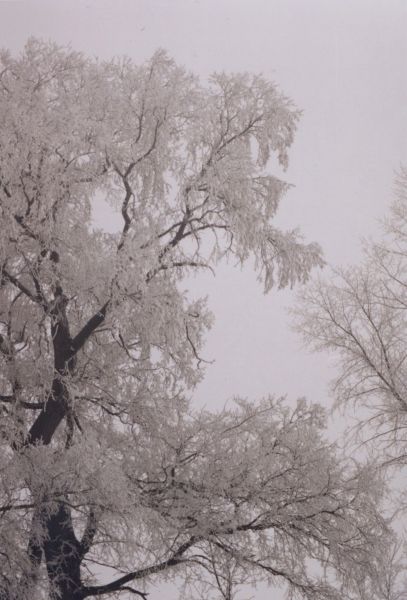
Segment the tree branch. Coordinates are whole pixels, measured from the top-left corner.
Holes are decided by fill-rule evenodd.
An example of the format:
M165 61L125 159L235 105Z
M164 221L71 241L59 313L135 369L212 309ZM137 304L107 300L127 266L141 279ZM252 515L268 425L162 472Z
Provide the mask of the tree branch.
M127 591L139 596L145 600L147 600L148 593L145 593L135 589L129 586L123 586L118 590L119 592L123 591Z
M85 529L80 545L80 553L82 559L90 549L97 531L97 521L96 512L91 509L88 516L86 525Z
M44 402L33 402L19 401L18 404L23 407L26 408L34 410L38 410L43 408L44 406ZM0 402L8 403L10 404L16 401L16 399L14 395L1 395L0 393Z
M28 510L34 508L35 508L35 504L31 503L27 503L23 504L10 504L4 505L0 507L0 513L4 513L16 510Z
M104 321L110 301L107 301L101 308L99 311L92 316L80 331L72 340L71 345L72 356L74 356L84 345L90 336L100 325Z
M38 304L45 310L47 310L48 306L41 295L35 294L28 289L25 285L10 273L3 267L0 272L1 272L1 276L3 280L7 280L11 283L16 287L25 295L31 300L37 304Z
M181 545L175 553L167 560L152 566L129 573L116 580L104 585L98 586L85 587L83 591L83 598L91 596L99 596L105 594L123 590L123 586L131 581L149 576L162 571L170 567L175 566L185 561L181 557L189 548L202 539L201 537L191 537L188 541Z

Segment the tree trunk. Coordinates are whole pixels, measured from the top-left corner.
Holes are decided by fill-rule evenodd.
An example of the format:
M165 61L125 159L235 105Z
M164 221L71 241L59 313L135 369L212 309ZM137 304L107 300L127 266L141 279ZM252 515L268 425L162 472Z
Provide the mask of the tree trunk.
M84 596L81 582L80 567L83 556L82 547L75 535L72 520L71 510L64 501L58 501L56 509L51 512L42 511L41 525L45 535L43 549L50 586L50 600L81 600ZM66 381L73 372L75 365L75 358L72 347L72 342L66 313L67 299L58 287L55 296L55 304L51 314L52 321L51 330L54 353L54 368L55 374L50 393L43 410L37 418L31 428L25 445L39 444L49 445L56 430L69 411L69 388Z
M51 592L50 596L51 600L81 600L83 597L80 570L80 565L82 557L81 545L78 541L75 535L72 524L71 511L65 504L60 503L56 512L47 518L46 523L46 530L47 538L44 544L44 552L49 580L51 588Z

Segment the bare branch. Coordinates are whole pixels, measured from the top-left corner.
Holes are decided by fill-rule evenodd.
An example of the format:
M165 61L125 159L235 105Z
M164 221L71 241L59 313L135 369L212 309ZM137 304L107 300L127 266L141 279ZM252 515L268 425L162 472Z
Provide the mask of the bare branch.
M182 557L188 549L200 540L200 538L193 537L178 548L169 559L155 565L131 572L107 584L99 586L92 586L84 588L84 597L97 596L121 590L124 585L131 581L144 578L162 571L182 563L184 559Z

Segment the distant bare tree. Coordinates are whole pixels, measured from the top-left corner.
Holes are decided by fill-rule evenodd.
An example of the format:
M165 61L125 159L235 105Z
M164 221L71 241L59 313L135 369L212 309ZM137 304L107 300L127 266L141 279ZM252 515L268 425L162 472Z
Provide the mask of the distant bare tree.
M332 351L337 359L339 374L334 384L334 393L337 406L352 402L363 406L369 412L359 425L376 444L380 443L384 463L390 464L394 461L403 464L407 456L407 270L407 171L402 171L396 182L396 199L391 208L390 216L384 223L384 235L382 241L365 243L365 258L361 265L338 271L330 278L314 282L301 299L298 312L300 328L307 342L317 349Z

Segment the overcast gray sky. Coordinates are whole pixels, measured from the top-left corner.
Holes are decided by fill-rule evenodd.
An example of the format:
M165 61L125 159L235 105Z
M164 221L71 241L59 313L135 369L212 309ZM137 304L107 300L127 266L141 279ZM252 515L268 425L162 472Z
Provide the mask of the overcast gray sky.
M30 35L52 40L103 58L125 53L140 62L151 56L157 47L163 47L180 63L203 77L216 70L261 72L279 85L304 112L285 176L295 186L285 198L278 223L289 227L300 226L306 238L321 243L328 261L334 264L357 262L361 254L359 239L378 232L378 219L385 214L390 201L393 175L401 163L407 163L407 0L58 0L0 1L0 44L17 52ZM249 266L243 272L230 266L221 267L216 278L206 276L192 281L193 293L209 294L216 321L205 350L205 358L216 359L197 393L196 401L216 407L235 394L253 398L272 393L295 397L303 395L328 405L327 383L330 376L328 360L309 355L289 328L285 308L292 300L292 292L275 292L264 297Z
M285 198L279 218L280 223L289 227L300 226L306 238L320 242L329 261L337 264L357 261L360 256L360 238L377 232L377 221L385 212L390 201L393 173L407 157L407 34L407 0L68 0L17 0L0 3L0 44L18 52L29 35L53 40L104 58L126 53L137 61L148 59L157 47L163 47L179 62L203 77L215 70L260 72L277 82L304 112L291 154L290 165L284 177L295 186ZM217 360L208 370L207 377L197 393L197 400L214 406L237 394L254 398L270 393L308 396L325 404L328 373L325 361L300 349L299 341L287 327L288 318L283 307L291 302L292 294L273 292L265 298L250 269L221 268L215 280L209 275L193 281L194 293L208 293L217 320L209 337L204 357Z

